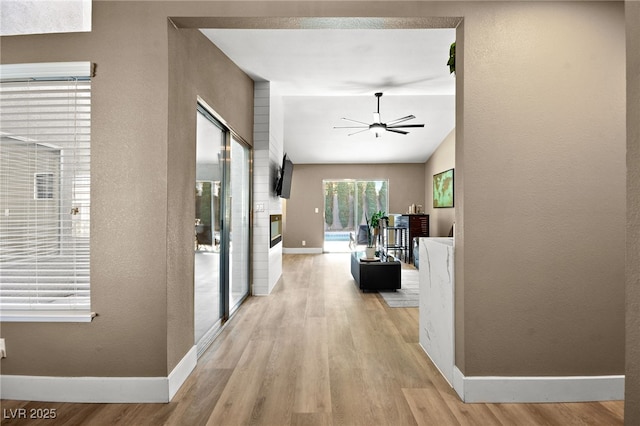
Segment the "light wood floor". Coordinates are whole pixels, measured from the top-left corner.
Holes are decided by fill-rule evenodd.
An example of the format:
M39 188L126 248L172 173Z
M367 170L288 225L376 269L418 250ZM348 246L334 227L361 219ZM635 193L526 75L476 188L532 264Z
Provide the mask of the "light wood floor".
M284 255L283 277L271 296L249 298L200 360L196 369L179 391L172 402L167 404L80 404L2 401L3 410L19 408L57 408L57 419L28 423L47 425L246 425L431 425L435 426L458 425L591 425L606 426L623 424L623 402L567 404L463 404L433 366L418 344L418 308L389 308L377 293L360 293L350 277L348 254ZM2 424L21 424L3 418Z

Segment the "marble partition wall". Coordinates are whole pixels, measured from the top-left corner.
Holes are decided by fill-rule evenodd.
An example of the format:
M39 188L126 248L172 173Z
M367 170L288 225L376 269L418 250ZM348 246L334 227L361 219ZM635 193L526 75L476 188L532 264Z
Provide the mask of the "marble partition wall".
M452 384L455 359L454 350L454 253L453 238L419 238L419 257L420 261L419 278L419 341L421 346L449 383Z

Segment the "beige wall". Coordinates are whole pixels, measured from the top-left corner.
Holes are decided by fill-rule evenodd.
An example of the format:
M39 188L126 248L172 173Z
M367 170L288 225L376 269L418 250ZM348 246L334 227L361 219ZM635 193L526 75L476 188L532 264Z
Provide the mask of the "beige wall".
M625 61L623 4L589 2L581 3L496 4L464 19L464 139L455 138L464 154L464 206L463 229L458 228L465 260L455 268L464 268L464 281L456 289L464 292L464 320L464 359L457 365L466 376L606 375L624 373L624 357L625 123L625 71L622 65Z
M455 200L453 208L433 208L433 175L456 167L455 148L455 128L441 143L425 164L425 211L430 217L430 236L435 237L447 237L455 220ZM454 185L456 176L455 175L456 171L454 169ZM456 196L456 192L454 192L454 197Z
M91 324L50 323L3 323L2 330L10 356L2 361L2 374L49 376L166 376L167 330L166 210L167 124L167 73L148 72L167 68L166 21L159 27L158 16L151 13L149 19L145 19L145 8L135 7L122 8L115 4L95 3L94 8L93 31L89 33L2 37L2 63L89 60L97 64L96 76L92 81L92 165L91 250L91 285L92 307L99 315ZM156 37L155 43L147 42L149 33Z
M640 424L640 2L627 0L626 5L627 39L627 222L627 257L626 270L627 276L626 283L627 287L626 298L626 378L625 401L625 424L630 426Z
M194 265L193 246L193 222L195 215L195 203L193 187L195 180L196 105L198 97L248 143L252 145L253 131L253 110L254 88L253 81L234 64L197 29L175 29L171 24L167 24L169 39L169 120L167 179L168 187L167 234L168 242L166 259L167 263L168 367L175 366L194 343L193 284Z
M181 213L167 211L189 201L180 195L192 177L187 167L183 183L168 184L180 171L170 164L176 154L179 164L185 164L190 153L180 153L175 139L189 134L188 123L166 126L169 115L169 82L177 78L169 73L167 16L420 16L465 17L458 31L459 62L457 75L456 184L463 196L456 200L456 361L465 375L583 375L620 374L624 372L625 140L625 44L623 2L377 2L373 8L370 2L107 2L95 1L93 33L2 38L2 62L88 60L98 63L93 100L93 122L92 303L99 316L92 324L3 324L2 332L12 356L1 361L3 374L116 376L165 375L184 350L185 340L176 337L176 332L192 333L186 320L174 317L192 313L185 296L175 294L189 289L188 277L179 278L181 256L175 251L186 250L188 225L179 223ZM409 198L424 199L424 165L420 165L417 179L421 184L416 196L389 189L406 200L391 209L403 209ZM295 209L321 224L321 214ZM637 385L626 379L631 398ZM320 199L310 201L309 208L322 207ZM638 314L630 311L627 322L631 325ZM244 120L227 118L238 128ZM293 228L293 236L300 240L301 230ZM228 93L228 87L212 89L219 93Z
M424 164L417 163L413 164L350 164L328 165L295 164L294 169L291 197L286 201L286 220L283 238L283 248L302 248L302 240L306 241L306 248L323 248L323 243L324 217L323 219L324 205L323 179L389 179L389 213L406 213L410 204L424 204ZM318 208L318 214L314 213L314 208Z
M2 323L2 332L11 355L2 361L2 374L54 376L166 376L193 345L192 251L193 187L195 168L195 88L249 142L252 135L252 83L208 43L203 43L202 36L188 31L179 34L165 19L172 14L153 3L93 2L93 29L92 33L5 37L1 39L2 63L91 60L97 64L96 76L92 81L92 189L91 264L92 308L99 316L90 324ZM198 78L196 70L205 74Z

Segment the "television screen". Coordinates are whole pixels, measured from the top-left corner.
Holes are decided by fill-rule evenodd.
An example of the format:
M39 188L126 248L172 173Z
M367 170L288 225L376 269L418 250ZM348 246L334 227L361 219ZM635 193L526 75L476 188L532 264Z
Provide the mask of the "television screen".
M437 174L433 176L433 207L436 208L454 207L454 169L451 169Z
M285 153L283 160L280 176L276 190L277 195L283 198L288 199L290 196L293 168L293 164Z

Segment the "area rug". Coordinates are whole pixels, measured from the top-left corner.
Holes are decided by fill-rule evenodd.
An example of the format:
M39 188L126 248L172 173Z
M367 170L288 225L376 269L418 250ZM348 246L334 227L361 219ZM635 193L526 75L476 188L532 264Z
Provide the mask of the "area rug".
M401 307L405 308L410 307L419 307L419 274L417 269L411 268L401 268L401 288L396 291L385 292L381 291L379 293L390 308Z

